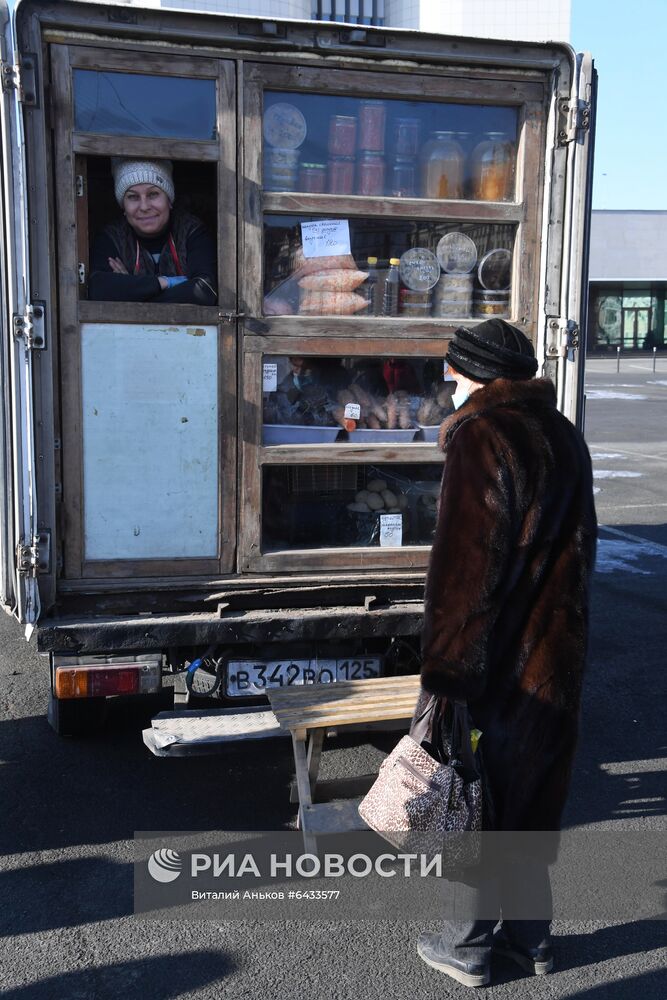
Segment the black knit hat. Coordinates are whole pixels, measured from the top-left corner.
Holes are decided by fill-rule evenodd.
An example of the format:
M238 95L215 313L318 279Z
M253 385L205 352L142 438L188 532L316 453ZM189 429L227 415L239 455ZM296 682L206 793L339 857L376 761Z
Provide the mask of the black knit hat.
M530 379L536 374L538 365L532 344L518 328L500 319L490 319L471 329L459 327L450 341L445 359L456 371L478 382L487 382L497 378L517 379Z

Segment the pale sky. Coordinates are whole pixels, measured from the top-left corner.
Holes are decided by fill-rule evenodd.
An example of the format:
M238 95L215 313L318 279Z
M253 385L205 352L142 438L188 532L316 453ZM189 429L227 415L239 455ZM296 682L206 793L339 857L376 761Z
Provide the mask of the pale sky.
M665 53L667 45L667 0L572 0L572 45L578 51L588 50L592 53L599 76L593 209L644 209L667 210L667 125L664 115L664 106L667 95L667 78L665 72Z

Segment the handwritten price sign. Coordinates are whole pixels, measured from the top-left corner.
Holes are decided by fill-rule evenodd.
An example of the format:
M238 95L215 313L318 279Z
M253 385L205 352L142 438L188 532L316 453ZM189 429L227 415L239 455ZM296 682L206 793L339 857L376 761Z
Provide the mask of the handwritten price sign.
M319 220L301 224L302 244L304 257L309 258L343 255L349 255L351 251L349 225L348 220Z

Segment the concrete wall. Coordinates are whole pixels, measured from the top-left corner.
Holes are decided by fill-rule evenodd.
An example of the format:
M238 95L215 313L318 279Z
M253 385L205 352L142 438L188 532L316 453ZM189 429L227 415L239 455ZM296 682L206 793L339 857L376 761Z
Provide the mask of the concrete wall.
M667 211L614 211L598 210L592 216L589 277L591 281L665 281L667 277Z

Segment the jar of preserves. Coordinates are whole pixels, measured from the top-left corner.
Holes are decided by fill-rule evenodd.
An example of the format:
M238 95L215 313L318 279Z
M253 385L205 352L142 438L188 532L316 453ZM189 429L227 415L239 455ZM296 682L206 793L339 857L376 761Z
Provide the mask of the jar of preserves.
M483 141L476 146L472 153L470 162L471 194L475 200L492 201L506 201L512 199L514 183L514 154L513 145L503 132L487 132Z
M365 196L378 196L384 194L385 174L385 157L378 153L362 152L358 165L357 194Z
M385 146L386 102L379 100L369 100L361 102L359 114L359 149L364 151L384 153Z
M326 192L326 185L327 169L325 164L313 163L302 163L300 169L298 186L300 191L308 193L322 193Z
M330 119L328 147L329 153L333 156L354 156L356 149L357 121L355 116L333 115Z
M389 192L391 196L398 197L416 197L416 181L415 158L411 156L396 156L391 167L389 186Z
M459 144L454 140L452 131L437 131L431 133L431 137L422 149L422 197L437 199L458 199L463 197L464 155Z
M417 155L419 147L419 142L420 122L418 118L413 118L402 117L394 119L392 130L392 142L391 147L394 154L398 156L402 156L413 157Z
M328 162L328 192L331 194L352 194L354 189L355 163L354 157L338 156L336 157L331 157Z

